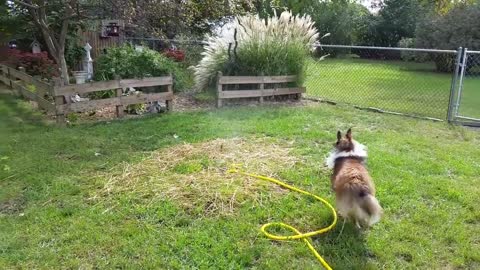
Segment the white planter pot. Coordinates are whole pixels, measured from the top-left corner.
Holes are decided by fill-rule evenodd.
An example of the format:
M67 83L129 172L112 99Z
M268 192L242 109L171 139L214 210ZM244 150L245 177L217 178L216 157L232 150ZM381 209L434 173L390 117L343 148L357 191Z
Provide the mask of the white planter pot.
M88 72L82 71L72 71L74 78L75 76L76 84L84 84L86 81L88 77Z

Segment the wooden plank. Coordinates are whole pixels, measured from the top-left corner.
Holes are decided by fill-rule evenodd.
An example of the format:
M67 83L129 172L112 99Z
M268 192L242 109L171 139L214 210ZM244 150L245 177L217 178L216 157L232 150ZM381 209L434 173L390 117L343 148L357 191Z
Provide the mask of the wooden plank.
M41 108L48 112L46 113L51 113L55 112L55 105L53 103L46 100L45 99L38 96L37 97L37 102L40 108Z
M249 84L249 83L253 84L257 83L261 83L263 82L262 77L252 76L221 76L219 80L219 84Z
M54 99L55 103L56 119L57 123L61 125L64 125L66 122L65 112L61 112L59 109L60 106L65 106L62 104L65 104L65 97L63 96L55 96Z
M10 81L8 77L8 67L0 64L0 81L1 81L5 84L10 86Z
M0 80L7 85L10 85L10 81L8 77L8 67L4 65L0 65Z
M12 85L15 90L19 91L19 92L23 97L33 101L37 101L37 95L34 93L30 91L23 86L22 86L20 81L12 81Z
M82 94L106 90L110 90L114 89L121 88L120 84L118 80L112 80L110 81L106 81L94 82L82 84L75 84L58 87L54 87L54 93L56 96L65 95L69 95L77 93Z
M174 95L168 92L162 92L164 93L159 93L143 94L127 96L116 97L104 99L84 101L75 103L61 105L57 105L57 113L66 113L70 111L77 112L81 112L99 109L110 106L127 106L125 105L144 103L162 100L172 100Z
M244 90L226 91L222 91L220 94L220 98L226 99L231 98L240 98L270 96L283 95L296 94L305 93L306 90L305 87L300 87L296 88L286 88L268 89L264 89L262 95L262 90Z
M31 84L35 86L37 91L41 91L43 96L46 93L50 93L50 91L52 87L53 86L45 82L39 80L23 72L10 68L10 76L19 79L25 83L27 84Z
M69 112L79 112L92 111L97 109L112 106L122 105L119 97L113 97L115 98L111 98L96 100L92 100L73 103L68 104L56 105L57 113L64 114L65 114Z
M123 88L132 87L147 87L156 86L169 85L173 84L173 79L170 75L169 77L152 77L140 79L131 79L121 80L119 85Z
M265 88L265 84L263 82L259 84L261 95L259 99L259 101L262 105L264 102L264 97L265 91L264 93ZM263 79L266 77L262 77ZM263 73L262 74L263 76Z
M168 111L173 111L173 84L169 84L168 87L168 94L169 94L166 99L166 106Z
M13 81L11 76L10 75L10 70L12 69L7 67L6 69L7 75L8 79L9 77L10 82L9 87L13 89ZM19 95L19 93L16 93L16 95Z
M58 106L60 106L66 103L66 101L67 97L60 95L59 95L54 96L55 110L56 118L56 122L61 125L65 125L66 124L66 120L65 113L63 113L58 110ZM55 78L54 79L54 90L57 88L64 86L64 82L61 78L57 77Z
M5 65L1 65L0 63L0 69L2 72L4 76L8 76L8 69L9 67Z
M123 113L124 107L123 105L117 105L116 108L116 114L118 118L119 118L123 117ZM120 97L119 98L123 95L123 89L121 88L117 89L116 90L116 97Z
M6 75L0 75L0 81L1 81L5 84L10 86L10 81L8 77L7 78L6 73L3 73Z
M223 76L222 77L222 72L218 72L217 75L217 84L216 82L217 88L217 108L221 108L223 106L223 102L221 98L221 94L223 90L223 86L222 86L221 82L220 82Z
M132 87L148 87L160 85L166 85L173 84L173 81L172 77L153 77L149 78L139 79L117 80L94 82L76 85L69 85L57 88L54 89L56 95L67 95L76 93L81 94L106 90L110 90L114 89Z
M292 75L293 76L264 76L264 83L280 83L295 82L297 79L297 77Z
M48 93L49 94L51 93L51 89L53 89L53 85L51 88L48 84L46 85L38 84L38 83L26 82L22 80L24 86L25 85L26 87L31 86L33 86L35 90L35 93L39 96L44 96Z
M163 92L161 93L157 93L141 94L137 95L123 96L119 99L121 99L121 104L123 105L127 105L143 103L158 101L165 100L165 101L169 101L173 100L173 93L167 92Z
M220 84L254 84L267 83L265 84L272 83L278 83L295 82L296 80L296 76L241 76L222 76L219 81Z

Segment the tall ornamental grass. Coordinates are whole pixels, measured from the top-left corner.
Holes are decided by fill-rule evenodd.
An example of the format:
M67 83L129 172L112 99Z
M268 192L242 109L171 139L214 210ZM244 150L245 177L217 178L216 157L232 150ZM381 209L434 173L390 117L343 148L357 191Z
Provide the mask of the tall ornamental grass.
M284 10L279 17L275 16L265 19L260 19L258 15L249 15L236 17L233 21L224 25L213 35L207 37L203 58L198 65L194 67L195 85L197 90L206 89L215 79L217 74L220 70L225 75L233 76L238 75L272 75L298 75L300 82L304 76L306 59L318 38L318 33L310 16L306 15L294 15L290 12Z

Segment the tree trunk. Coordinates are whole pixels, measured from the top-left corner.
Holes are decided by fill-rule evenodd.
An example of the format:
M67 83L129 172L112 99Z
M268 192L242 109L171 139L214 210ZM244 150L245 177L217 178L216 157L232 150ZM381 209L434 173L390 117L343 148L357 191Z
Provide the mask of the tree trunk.
M68 69L65 57L64 52L59 52L59 53L57 56L59 60L60 63L58 63L60 67L61 75L61 77L63 81L67 86L70 82L68 71Z

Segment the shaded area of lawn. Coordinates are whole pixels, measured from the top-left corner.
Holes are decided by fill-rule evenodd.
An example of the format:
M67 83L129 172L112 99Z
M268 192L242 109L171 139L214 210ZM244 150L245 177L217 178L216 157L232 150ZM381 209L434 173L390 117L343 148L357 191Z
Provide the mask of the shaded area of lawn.
M329 172L323 165L323 158L330 149L336 130L353 126L358 139L368 145L371 157L368 164L377 185L378 196L386 211L384 220L367 234L360 234L348 224L340 237L340 225L334 231L314 239L315 246L335 269L420 268L478 268L480 264L480 216L478 210L480 191L478 180L480 173L480 135L476 132L443 124L364 112L345 107L318 105L307 107L264 107L234 108L206 112L178 113L141 119L59 128L43 122L23 103L6 96L0 96L0 268L147 268L176 269L187 268L242 269L317 269L319 265L302 242L272 242L259 233L260 225L270 221L282 221L292 224L304 231L327 225L331 218L327 209L305 198L289 193L273 194L268 188L259 189L256 201L247 200L228 215L205 213L207 202L200 202L192 208L186 208L168 196L161 198L138 193L133 190L112 194L107 199L97 196L109 180L104 176L119 171L122 163L135 166L155 152L156 156L176 145L208 142L217 138L264 138L265 142L288 143L292 154L300 160L293 168L282 168L276 172L283 180L334 201L329 184ZM162 177L150 170L137 179L163 181ZM192 196L203 196L185 187L181 190ZM187 169L175 167L182 173Z
M416 115L446 119L452 75L450 74L434 72L434 63L416 63L396 61L386 61L359 59L327 59L319 62L311 61L308 67L306 85L309 96L319 97L334 101L349 103L365 107L374 107L386 110ZM480 78L466 77L464 91L460 112L466 116L473 117L480 117Z

